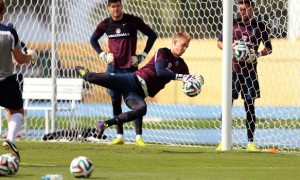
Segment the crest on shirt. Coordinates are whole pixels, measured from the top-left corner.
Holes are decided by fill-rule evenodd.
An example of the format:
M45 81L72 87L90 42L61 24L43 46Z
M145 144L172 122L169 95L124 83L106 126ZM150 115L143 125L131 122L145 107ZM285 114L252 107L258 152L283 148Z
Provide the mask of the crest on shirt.
M178 66L179 65L179 61L177 60L176 59L175 66Z
M172 66L173 65L169 62L167 66L169 70Z
M117 28L116 31L117 34L121 33L121 29L119 28Z
M248 36L244 35L242 37L242 41L247 42L248 40Z

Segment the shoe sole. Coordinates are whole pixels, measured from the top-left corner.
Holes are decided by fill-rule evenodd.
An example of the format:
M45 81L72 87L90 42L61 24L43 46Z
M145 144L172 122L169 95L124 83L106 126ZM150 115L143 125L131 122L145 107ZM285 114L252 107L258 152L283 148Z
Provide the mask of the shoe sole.
M20 158L19 154L17 150L15 151L14 152L14 147L12 147L12 145L10 143L4 142L3 145L2 145L5 150L8 151L16 156L20 163Z

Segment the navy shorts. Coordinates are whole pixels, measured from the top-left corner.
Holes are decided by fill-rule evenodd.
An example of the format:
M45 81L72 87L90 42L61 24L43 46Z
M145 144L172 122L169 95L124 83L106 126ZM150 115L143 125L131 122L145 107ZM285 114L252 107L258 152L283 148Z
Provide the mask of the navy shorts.
M106 66L108 67L107 68L106 72L107 74L112 73L114 73L125 74L134 72L139 69L136 67L134 67L126 69L121 69L114 66L110 64ZM111 89L107 89L108 94L115 99L119 97L120 99L122 95L122 93L119 92ZM123 97L125 101L125 94L124 95L123 93Z
M108 74L108 79L111 84L111 87L115 87L112 89L116 89L116 91L121 93L122 95L123 93L123 98L125 102L129 99L134 99L144 101L145 95L143 90L137 77L135 73L128 73L124 74L116 73L117 74L112 73L110 74Z
M232 74L232 98L234 99L238 99L239 93L240 92L241 92L242 98L245 99L253 99L260 98L260 90L258 78L257 73L253 71L250 71L247 75L235 73L234 71Z
M4 107L8 109L17 110L23 108L22 89L22 83L23 79L22 75L19 75L15 74L13 75L8 77L0 82L0 106Z

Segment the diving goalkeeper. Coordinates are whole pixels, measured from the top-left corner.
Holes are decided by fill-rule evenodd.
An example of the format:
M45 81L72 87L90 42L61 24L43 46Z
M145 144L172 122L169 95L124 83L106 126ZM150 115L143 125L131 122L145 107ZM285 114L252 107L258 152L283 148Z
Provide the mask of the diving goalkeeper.
M131 111L125 112L107 121L98 121L97 126L99 130L99 136L101 136L106 128L113 125L121 124L132 121L137 118L143 117L146 114L147 106L144 98L148 96L153 97L172 80L179 80L184 82L191 81L196 81L201 85L205 84L202 75L189 75L189 71L188 67L184 61L180 56L186 51L189 45L191 38L187 33L178 33L173 37L171 49L167 48L160 48L145 66L133 73L124 74L110 73L111 74L90 72L89 73L88 69L80 66L75 67L76 72L85 80L91 83L96 84L111 89L116 90L123 93L126 105L131 109Z

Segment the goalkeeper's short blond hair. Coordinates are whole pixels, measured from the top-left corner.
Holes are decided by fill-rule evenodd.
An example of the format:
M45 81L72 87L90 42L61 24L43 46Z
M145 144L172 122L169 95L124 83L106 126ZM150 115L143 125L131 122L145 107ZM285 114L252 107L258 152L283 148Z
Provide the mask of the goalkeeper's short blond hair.
M176 33L173 38L173 40L183 38L187 39L189 42L191 40L191 36L185 32L178 32L180 33Z

